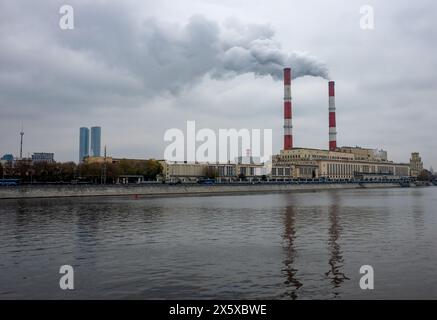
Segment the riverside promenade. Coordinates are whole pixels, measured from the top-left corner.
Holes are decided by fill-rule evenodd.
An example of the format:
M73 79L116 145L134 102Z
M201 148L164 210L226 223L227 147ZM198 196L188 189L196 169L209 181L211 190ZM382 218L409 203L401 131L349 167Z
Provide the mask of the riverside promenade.
M239 194L256 193L283 192L316 191L323 190L351 189L388 188L401 187L396 183L366 183L362 184L354 183L292 184L215 184L211 185L187 184L170 185L166 184L102 185L25 185L14 187L0 187L0 199L48 198L77 197L120 196L168 196L201 195Z

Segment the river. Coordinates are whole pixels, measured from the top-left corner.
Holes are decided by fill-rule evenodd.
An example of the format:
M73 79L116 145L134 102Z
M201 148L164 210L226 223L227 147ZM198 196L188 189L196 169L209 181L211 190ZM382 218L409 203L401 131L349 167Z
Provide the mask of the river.
M0 200L0 299L260 299L437 299L437 187L406 188L279 193L249 195L140 198L126 197L7 200ZM74 290L61 290L59 285L61 265L71 265L74 270ZM371 265L374 271L374 290L360 289L360 268L364 265Z

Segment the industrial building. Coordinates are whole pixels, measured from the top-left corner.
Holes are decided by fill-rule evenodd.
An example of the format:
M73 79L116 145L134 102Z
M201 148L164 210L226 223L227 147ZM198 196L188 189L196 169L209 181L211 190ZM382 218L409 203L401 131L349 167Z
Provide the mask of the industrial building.
M280 154L272 156L272 164L271 173L269 177L274 180L326 178L327 179L366 179L370 180L379 179L392 179L410 176L410 164L395 163L387 159L387 152L383 150L379 150L356 147L337 147L336 109L335 100L335 81L328 81L328 138L328 150L313 149L307 148L297 148L293 146L292 121L292 107L291 84L292 74L290 68L284 68L284 147ZM416 171L421 161L417 154L411 161L417 166Z
M272 161L273 164L271 176L275 179L294 178L294 179L301 178L309 179L316 178L339 179L364 179L387 178L391 179L405 177L410 175L410 171L409 164L400 164L381 159L379 152L371 156L372 149L365 149L357 147L346 152L303 148L295 148L291 150L282 150L280 154L273 156ZM367 159L362 159L362 153L364 149L369 155Z
M251 181L257 179L263 175L264 164L255 163L255 161L251 161L248 163L214 163L216 164L208 163L196 163L176 162L170 163L162 159L160 162L163 168L162 177L165 181L174 182L196 182L200 179L205 178L212 177L219 182L228 182L244 180Z
M88 156L83 159L83 163L88 164L104 164L105 162L109 164L109 163L113 163L117 161L111 157L105 157L101 156L97 157L92 156Z
M409 163L398 163L388 160L387 151L377 149L347 146L337 147L336 99L335 81L328 81L327 85L328 101L328 139L327 150L295 147L293 137L293 122L292 73L291 68L284 68L284 100L283 104L284 124L283 150L278 154L274 155L269 163L260 163L258 159L252 157L249 149L246 157L240 156L232 163L169 162L164 160L159 161L163 168L161 179L170 182L195 182L201 179L210 177L220 182L246 180L250 181L264 179L276 181L283 181L293 179L359 180L375 180L398 179L411 176L417 177L423 168L423 163L418 153L413 153ZM80 162L85 159L86 163L113 163L119 160L108 157L101 157L100 152L101 127L91 127L91 154L89 146L89 128L80 128Z
M282 181L293 179L360 180L368 180L373 181L377 180L396 179L412 176L417 176L424 167L418 153L413 153L409 164L403 163L397 163L388 160L387 151L376 149L346 146L342 147L337 147L337 131L335 93L335 81L328 81L328 150L295 147L293 137L293 104L291 91L292 69L284 68L284 125L283 150L278 154L272 156L271 163L262 164L256 161L248 160L244 157L238 157L234 163L170 163L162 160L163 172L163 178L167 181L196 181L201 178L213 175L217 181L239 181L243 175L249 181L258 180L265 175L267 180Z

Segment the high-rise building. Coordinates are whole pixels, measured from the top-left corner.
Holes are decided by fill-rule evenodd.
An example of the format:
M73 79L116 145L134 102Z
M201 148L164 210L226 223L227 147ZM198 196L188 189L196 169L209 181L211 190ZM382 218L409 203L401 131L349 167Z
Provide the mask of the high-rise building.
M417 177L421 172L423 169L423 163L421 158L418 152L414 152L411 154L410 163L411 176Z
M98 127L94 126L96 127L91 127L91 155L95 157L100 157L101 155L101 127Z
M79 156L79 162L82 163L84 158L89 156L89 129L85 127L81 127L80 130L80 137Z

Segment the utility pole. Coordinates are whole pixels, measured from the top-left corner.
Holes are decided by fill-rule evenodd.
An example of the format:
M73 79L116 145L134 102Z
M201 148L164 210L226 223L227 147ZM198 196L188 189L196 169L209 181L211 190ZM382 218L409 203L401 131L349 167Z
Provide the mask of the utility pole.
M107 157L106 146L105 144L104 151L104 161L102 173L102 183L106 185L107 175Z

